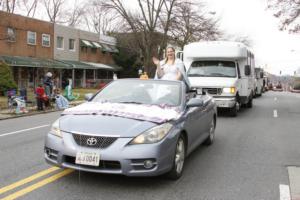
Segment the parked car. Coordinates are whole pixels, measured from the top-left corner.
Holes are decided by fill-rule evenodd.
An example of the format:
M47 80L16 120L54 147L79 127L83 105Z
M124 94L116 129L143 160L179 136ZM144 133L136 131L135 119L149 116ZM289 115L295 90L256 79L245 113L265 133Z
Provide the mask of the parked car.
M186 92L186 85L181 81L174 81L127 79L119 79L109 84L86 102L76 107L65 110L62 115L53 125L45 140L45 159L50 164L65 168L100 173L121 174L129 176L155 176L167 173L170 178L177 179L182 175L185 159L196 147L202 143L209 145L213 143L217 118L216 105L209 95L198 95L194 92Z
M277 91L282 92L283 90L282 84L280 82L275 86L273 87L273 91Z

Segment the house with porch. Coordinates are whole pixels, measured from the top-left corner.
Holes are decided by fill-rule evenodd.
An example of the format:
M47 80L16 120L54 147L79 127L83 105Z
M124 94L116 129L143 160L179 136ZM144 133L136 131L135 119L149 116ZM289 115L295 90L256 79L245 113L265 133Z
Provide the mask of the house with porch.
M75 87L94 87L102 79L107 82L112 79L113 73L122 68L115 66L112 56L113 53L117 53L116 43L109 48L101 44L99 34L88 32L73 28L59 25L48 22L0 11L0 60L9 65L12 69L15 80L19 88L36 87L38 83L41 83L44 77L47 72L52 72L55 86L63 89L66 85L68 79L72 79Z

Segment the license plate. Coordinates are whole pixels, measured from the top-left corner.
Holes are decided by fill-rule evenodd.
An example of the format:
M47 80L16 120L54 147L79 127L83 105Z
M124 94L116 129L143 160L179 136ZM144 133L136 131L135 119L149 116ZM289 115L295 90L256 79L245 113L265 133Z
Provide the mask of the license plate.
M76 156L76 160L75 163L77 164L86 165L95 166L99 166L100 156L100 154L99 153L91 152L77 152Z

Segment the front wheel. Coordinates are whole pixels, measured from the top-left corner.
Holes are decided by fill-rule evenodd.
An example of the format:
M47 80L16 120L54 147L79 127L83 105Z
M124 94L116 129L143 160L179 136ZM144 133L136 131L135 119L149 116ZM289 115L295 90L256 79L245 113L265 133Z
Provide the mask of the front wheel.
M253 104L253 99L252 94L251 96L247 104L246 103L247 108L252 108Z
M185 140L183 136L184 135L180 135L180 136L177 142L176 147L175 154L173 162L173 166L170 172L167 174L170 179L175 180L179 179L181 177L183 170L185 158L186 153L185 150Z
M231 108L229 110L229 115L232 117L236 117L237 115L238 110L237 107L237 103L235 103L235 105Z
M208 146L212 144L214 140L215 136L215 120L214 118L211 122L209 131L209 135L205 141L204 140L204 144Z

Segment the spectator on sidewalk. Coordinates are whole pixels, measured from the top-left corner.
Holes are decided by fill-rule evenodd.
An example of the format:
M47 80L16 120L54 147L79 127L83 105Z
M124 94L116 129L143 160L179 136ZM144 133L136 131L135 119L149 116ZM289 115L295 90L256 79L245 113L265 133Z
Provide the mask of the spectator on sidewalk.
M44 89L42 84L39 84L35 91L37 104L37 110L44 110L44 105L45 101L48 101L48 99L45 93L45 89Z
M66 87L64 91L64 95L63 96L70 101L77 100L79 98L79 94L73 94L72 85L72 79L69 79L69 85L67 86Z
M45 77L43 82L44 82L45 89L45 93L49 99L51 97L53 89L53 85L52 74L51 72L48 72Z
M61 94L59 89L55 89L54 92L56 107L58 109L65 109L69 107L69 103L67 99L63 96Z

